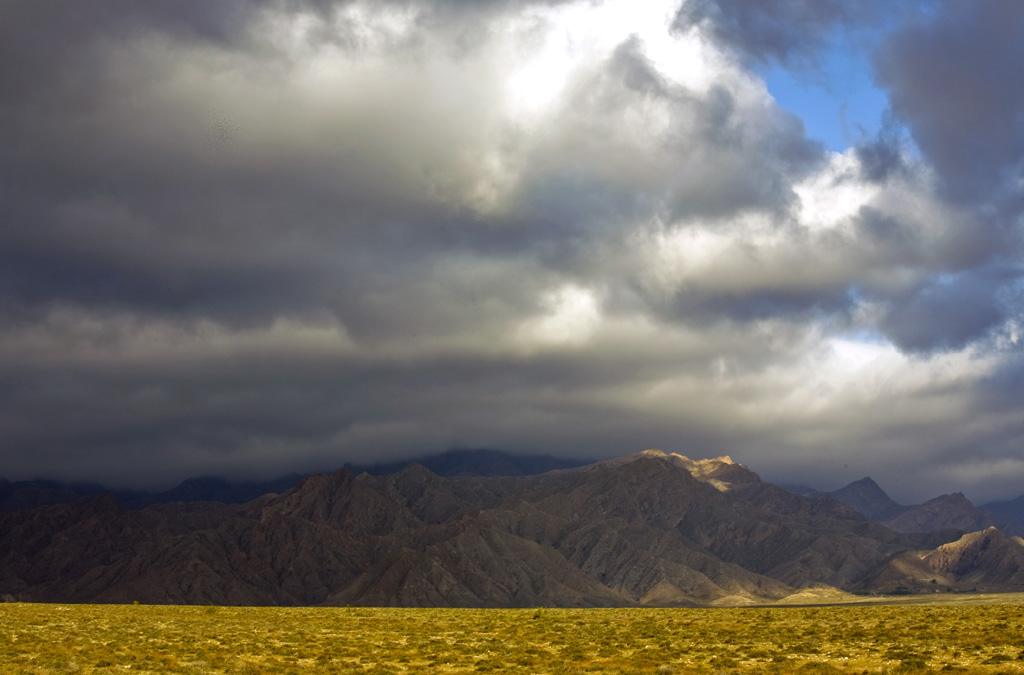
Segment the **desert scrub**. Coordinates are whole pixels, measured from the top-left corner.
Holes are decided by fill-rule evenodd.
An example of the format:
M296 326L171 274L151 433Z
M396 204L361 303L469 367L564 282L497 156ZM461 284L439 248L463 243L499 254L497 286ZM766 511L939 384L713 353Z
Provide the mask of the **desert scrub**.
M275 673L575 673L593 675L628 673L741 673L878 674L940 672L1024 674L1023 596L1006 596L991 604L980 604L974 596L959 604L707 609L517 609L254 608L123 605L0 605L0 672L31 675L113 673L267 675Z

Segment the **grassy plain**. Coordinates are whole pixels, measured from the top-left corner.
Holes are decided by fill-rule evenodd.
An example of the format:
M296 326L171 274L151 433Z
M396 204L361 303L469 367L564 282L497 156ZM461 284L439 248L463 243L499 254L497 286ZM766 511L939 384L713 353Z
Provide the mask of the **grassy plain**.
M354 608L240 608L184 606L0 604L0 672L7 674L106 673L155 673L260 675L267 673L603 673L805 673L809 675L939 672L980 673L1024 673L1024 596L998 598L961 596L939 603L868 604L851 606L685 609L501 609L497 610Z

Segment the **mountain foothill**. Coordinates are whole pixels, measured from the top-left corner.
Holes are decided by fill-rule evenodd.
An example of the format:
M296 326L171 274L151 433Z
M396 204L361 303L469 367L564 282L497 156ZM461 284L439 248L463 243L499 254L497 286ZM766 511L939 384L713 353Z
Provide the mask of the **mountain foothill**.
M95 485L0 480L0 597L27 602L166 603L220 605L335 605L502 607L728 606L775 603L819 592L882 594L1024 590L1023 498L976 507L961 494L946 495L912 507L898 505L869 477L830 493L775 486L728 457L694 460L679 454L649 450L597 463L511 455L495 451L454 451L402 464L343 468L330 474L291 475L266 483L235 484L219 479L194 479L163 493L109 492Z

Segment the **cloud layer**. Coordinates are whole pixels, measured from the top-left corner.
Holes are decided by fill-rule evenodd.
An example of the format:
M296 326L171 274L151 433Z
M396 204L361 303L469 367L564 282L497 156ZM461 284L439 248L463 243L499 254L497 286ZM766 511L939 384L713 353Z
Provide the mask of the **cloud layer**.
M0 458L9 479L41 474L157 486L200 473L256 476L471 446L601 457L657 446L695 456L730 453L767 477L834 487L869 473L906 500L929 497L925 489L963 489L976 498L1016 495L1024 477L1020 283L1024 139L1024 88L1018 76L1024 19L1016 3L992 1L908 7L883 25L871 3L772 3L700 0L633 5L625 2L302 1L137 3L107 0L88 4L15 2L0 25L0 376ZM839 155L806 137L800 117L778 106L753 67L766 59L811 69L824 32L877 30L876 76L893 109L881 135Z

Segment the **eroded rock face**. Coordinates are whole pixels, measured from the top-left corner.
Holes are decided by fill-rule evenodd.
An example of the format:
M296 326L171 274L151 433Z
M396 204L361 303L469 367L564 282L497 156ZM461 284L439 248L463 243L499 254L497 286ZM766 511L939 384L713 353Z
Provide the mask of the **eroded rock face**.
M353 475L347 471L309 476L284 494L269 494L244 504L169 503L130 512L108 496L0 515L0 591L22 600L228 604L360 604L422 606L575 606L682 605L775 600L811 584L858 589L877 566L898 551L923 548L924 538L898 534L869 521L830 497L804 498L761 481L754 472L726 458L700 461L652 450L592 465L529 476L439 476L414 463L391 476Z
M936 571L956 577L958 581L991 587L1024 585L1024 543L1018 538L1007 537L995 527L990 527L982 531L966 534L958 540L939 547L925 557L923 562Z
M1024 541L1017 537L1008 537L993 526L984 530L967 534L956 540L929 550L907 551L894 555L882 563L865 581L865 588L871 591L888 593L897 592L917 593L943 591L998 591L1018 590L1024 586Z

